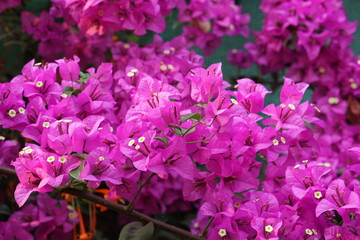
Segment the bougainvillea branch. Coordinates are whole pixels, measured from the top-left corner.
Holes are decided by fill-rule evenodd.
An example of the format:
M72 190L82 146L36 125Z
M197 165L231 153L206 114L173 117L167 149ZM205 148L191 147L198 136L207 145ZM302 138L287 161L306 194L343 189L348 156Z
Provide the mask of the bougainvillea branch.
M134 209L134 204L137 198L141 192L141 191L151 179L151 178L155 176L156 174L152 173L154 174L149 175L144 182L139 184L139 187L135 195L130 202L126 207L127 211L131 211L130 212Z
M150 217L135 210L129 210L127 206L124 206L107 200L103 198L92 193L72 188L66 188L61 190L61 192L70 194L89 201L99 204L112 210L126 215L134 218L140 221L145 223L152 222L154 226L160 229L170 232L174 234L190 240L203 240L204 238L177 227L160 221ZM16 172L10 168L0 167L0 176L4 175L16 178Z

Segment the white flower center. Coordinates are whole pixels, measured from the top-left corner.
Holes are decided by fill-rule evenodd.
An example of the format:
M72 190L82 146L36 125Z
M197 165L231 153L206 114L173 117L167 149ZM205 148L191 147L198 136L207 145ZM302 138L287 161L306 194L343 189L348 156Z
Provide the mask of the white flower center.
M35 86L39 88L43 86L43 82L39 81L37 81L35 85L37 85Z
M267 225L265 228L265 231L269 233L271 233L273 231L273 227L271 225Z
M235 99L231 99L231 102L236 105L238 105L238 101Z
M312 233L311 229L305 229L306 234L311 235L313 235L313 231Z
M223 237L227 235L227 233L225 229L220 229L218 233L220 237Z
M67 158L64 156L61 157L60 156L58 161L61 163L63 163L67 162Z
M134 72L130 72L128 73L127 74L128 77L133 77L135 75Z
M128 146L133 146L135 142L135 140L133 139L131 139L128 144Z
M161 65L160 68L161 71L166 71L167 70L167 66L165 65Z
M323 165L326 167L331 167L331 164L329 162L325 162Z
M195 229L199 228L199 222L195 222L193 226Z
M48 122L43 122L42 126L45 128L49 128L50 127L50 123Z
M25 150L26 155L27 154L31 154L33 151L33 149L29 148Z
M318 70L319 74L320 72L321 74L326 72L326 69L323 67L319 67Z
M25 109L23 107L19 107L21 108L18 108L18 110L20 114L24 114L25 113Z
M322 197L322 193L320 191L316 191L314 192L314 196L316 199L320 199Z
M331 97L328 99L328 103L330 104L334 104L332 105L337 104L339 103L339 98L335 97Z
M295 106L292 104L288 104L288 107L293 110L295 109Z
M8 113L9 116L13 118L14 117L16 116L16 111L14 109L10 109Z
M55 157L54 156L50 156L45 160L50 163L55 161Z

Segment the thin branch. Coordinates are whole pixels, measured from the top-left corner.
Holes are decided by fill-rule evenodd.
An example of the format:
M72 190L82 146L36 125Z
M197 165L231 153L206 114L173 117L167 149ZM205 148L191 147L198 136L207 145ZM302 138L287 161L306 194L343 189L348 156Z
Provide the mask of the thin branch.
M145 183L140 183L140 185L135 195L131 201L126 207L127 211L132 211L134 207L134 204L137 198L141 192L141 191L146 184L150 181L152 177L156 175L157 174L153 173L143 182Z
M208 230L209 226L210 226L214 219L214 216L211 216L209 220L206 225L202 231L199 236L202 236L200 237L206 236L206 234Z
M209 138L201 140L189 142L185 142L186 144L199 143L205 142L211 139L219 132L220 128L220 126L219 126L216 131L216 132L213 133Z
M3 167L2 167L0 167L0 171L1 175L6 175L10 177L18 179L17 178L16 172L12 169Z
M120 205L116 203L111 202L89 192L82 191L75 189L69 188L62 191L64 192L88 200L106 207L114 211L127 215L145 223L152 222L154 226L160 229L173 233L186 239L193 240L203 240L205 239L180 228L174 226L160 221L152 218L135 210L129 212L126 207L127 206Z
M62 189L62 192L70 194L89 201L99 204L108 208L114 211L127 215L145 223L152 222L154 226L160 229L173 233L186 239L193 240L205 240L205 238L199 236L185 230L166 223L160 221L150 217L135 210L129 211L126 206L120 205L116 203L106 200L103 198L92 193L72 188ZM16 177L16 173L14 170L2 167L0 167L0 175L7 175L12 177Z

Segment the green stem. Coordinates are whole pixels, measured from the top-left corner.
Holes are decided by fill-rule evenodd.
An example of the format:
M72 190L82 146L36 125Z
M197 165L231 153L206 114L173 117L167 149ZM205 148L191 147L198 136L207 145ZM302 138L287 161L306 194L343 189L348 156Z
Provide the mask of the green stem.
M150 181L152 177L156 175L157 174L153 173L142 183L141 183L134 197L126 207L127 211L132 211L134 207L134 204L139 195L140 195L141 191L146 184Z
M210 226L214 219L214 218L215 217L211 216L208 222L205 227L199 235L201 237L207 236L206 235L206 234L208 230L209 226Z
M219 132L220 128L219 126L217 130L216 131L216 132L213 133L209 138L201 140L189 142L184 142L187 144L195 143L199 143L207 141L213 138L216 134L217 133Z
M182 137L187 136L185 135L198 125L203 123L204 122L200 121L198 122L195 124L194 124L182 134Z

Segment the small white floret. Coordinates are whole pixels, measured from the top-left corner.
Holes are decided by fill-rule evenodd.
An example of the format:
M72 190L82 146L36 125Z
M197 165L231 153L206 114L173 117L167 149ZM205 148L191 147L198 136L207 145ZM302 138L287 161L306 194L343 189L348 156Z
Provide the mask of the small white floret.
M265 228L265 231L269 233L271 233L273 231L273 227L271 225L267 225Z
M225 229L220 229L218 233L220 237L223 237L227 235L227 233Z
M313 235L313 233L311 229L305 229L305 233L309 235Z
M61 157L60 156L58 161L61 163L65 163L67 160L68 159L64 156Z
M133 139L131 139L128 144L128 146L133 146L135 142L135 140Z
M8 115L13 118L14 117L16 116L16 111L14 109L10 109L8 112Z
M43 82L39 81L37 81L35 85L37 85L35 86L39 88L43 86Z
M21 108L18 108L18 112L21 114L24 114L25 113L25 109L23 107L19 107Z
M50 163L51 163L55 161L55 157L54 156L50 156L45 160Z
M320 191L316 191L314 192L314 196L317 200L318 199L322 198L322 193Z

